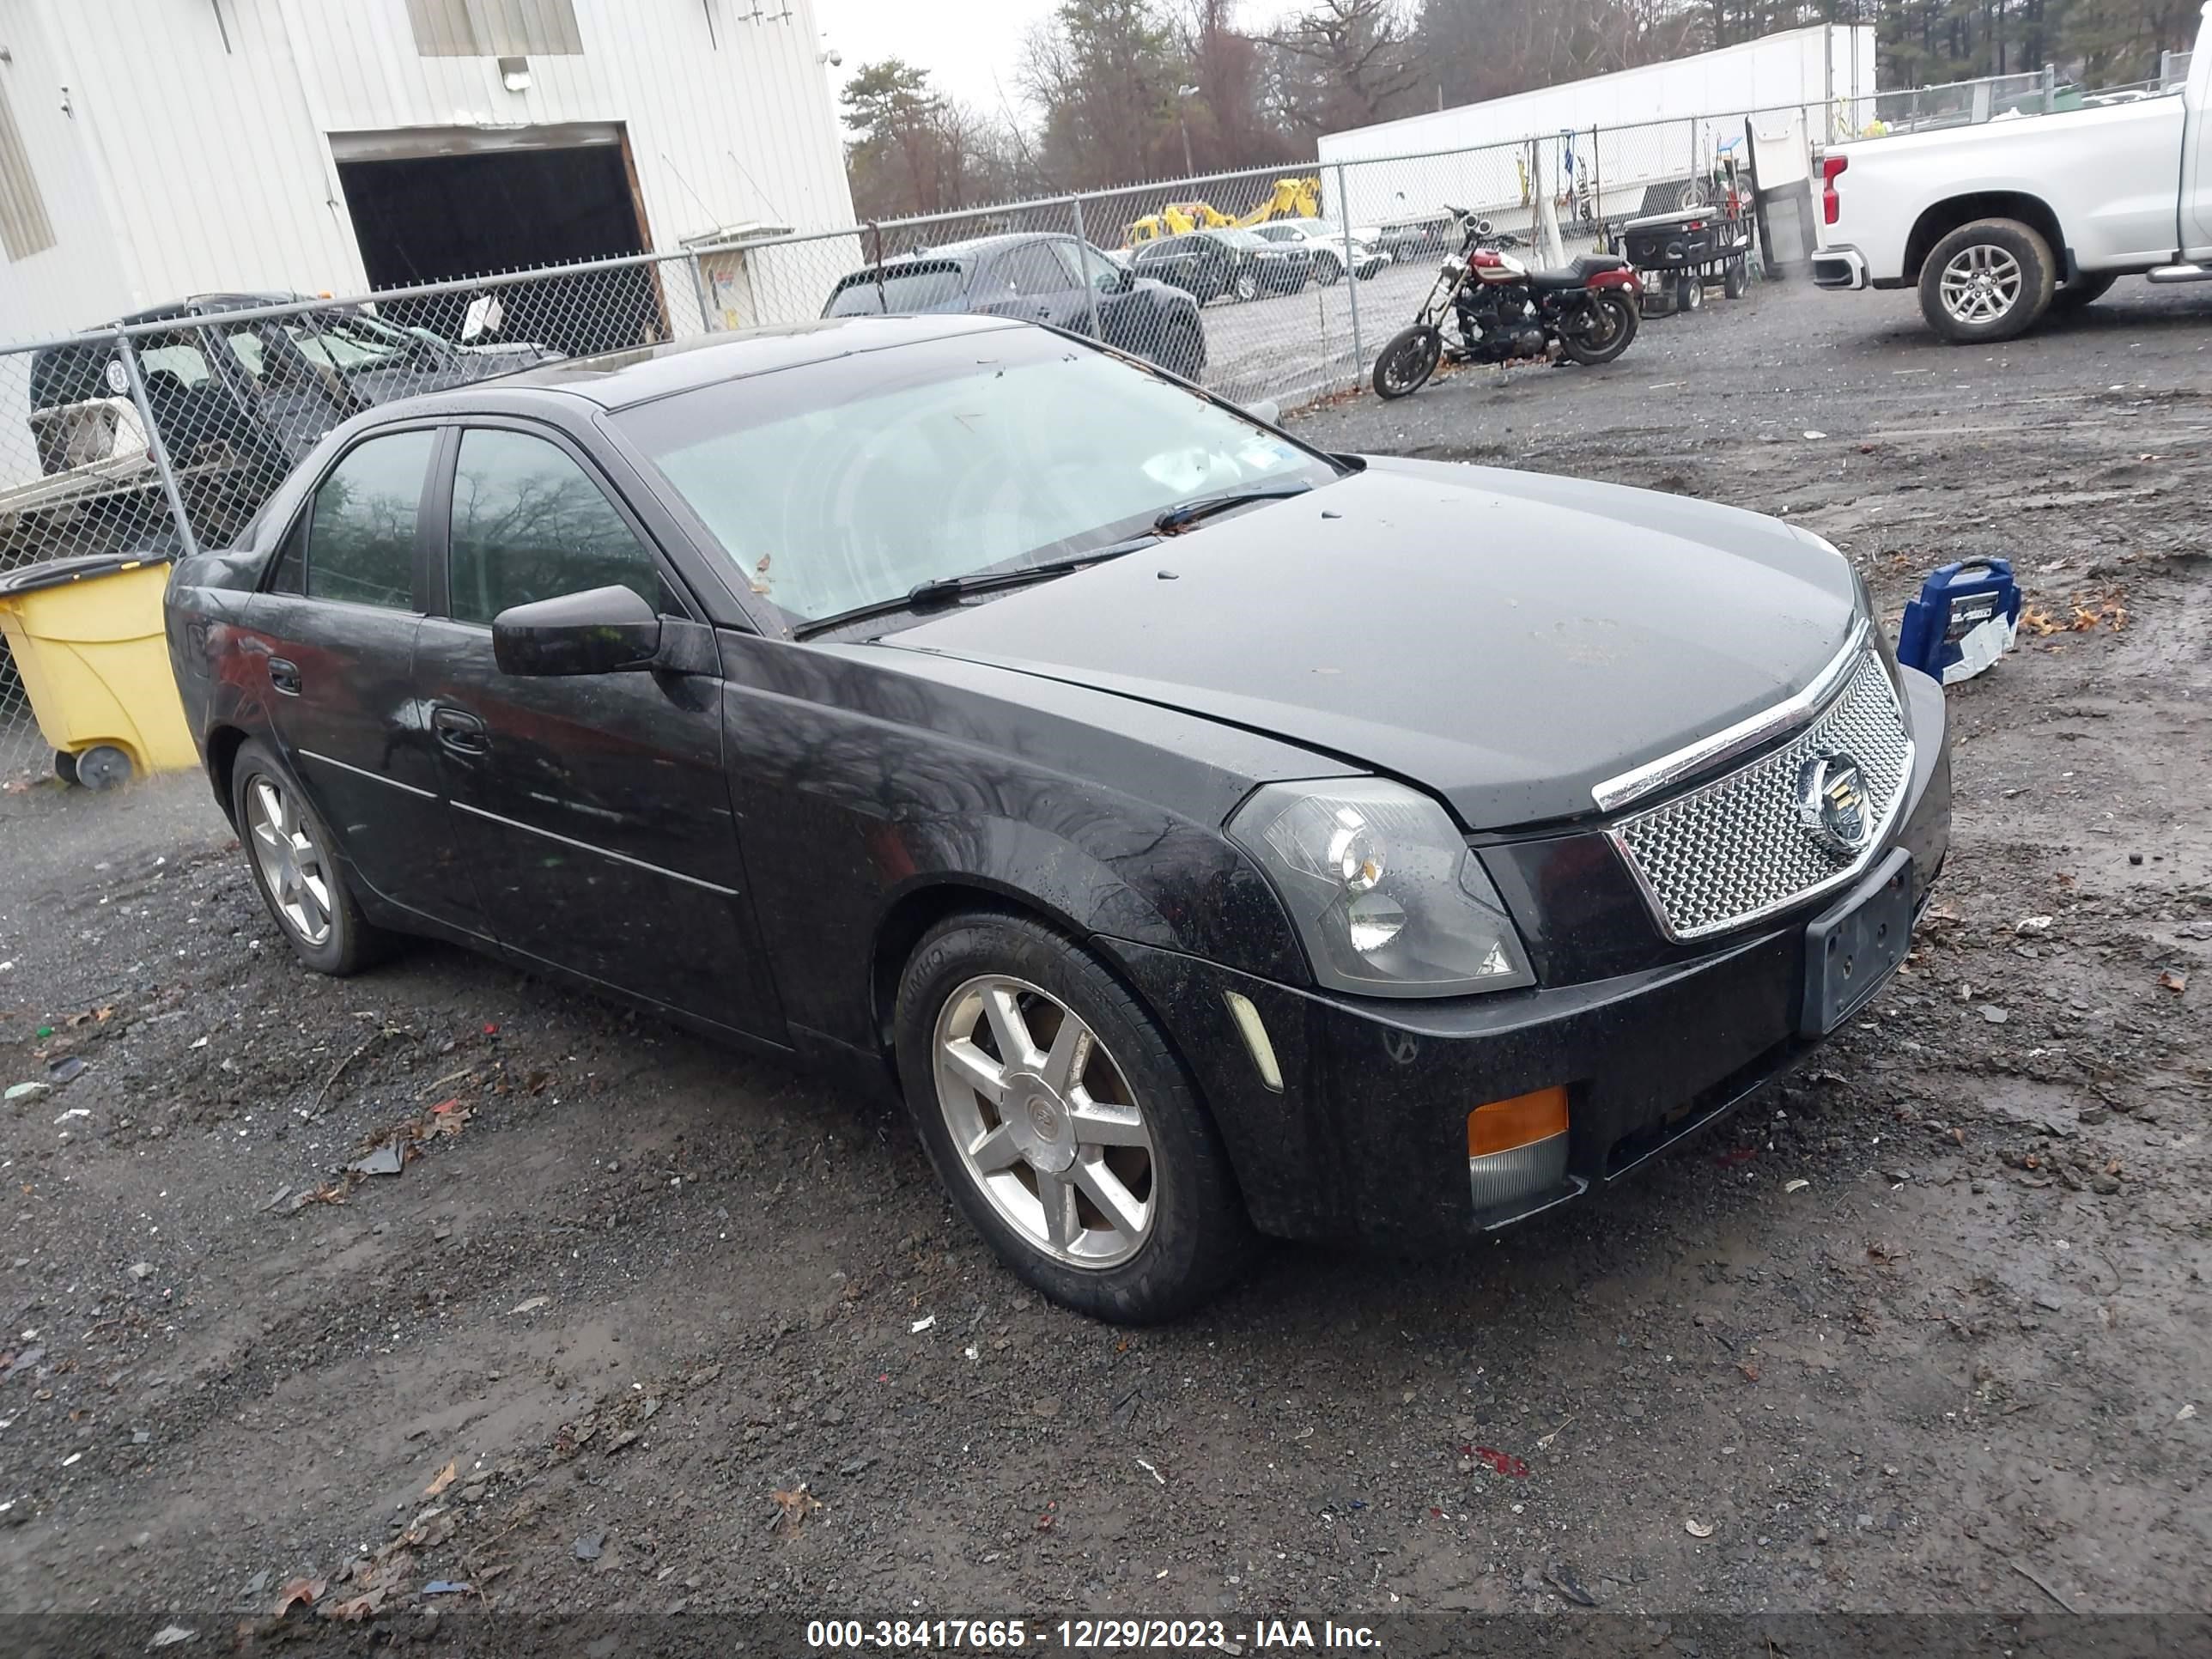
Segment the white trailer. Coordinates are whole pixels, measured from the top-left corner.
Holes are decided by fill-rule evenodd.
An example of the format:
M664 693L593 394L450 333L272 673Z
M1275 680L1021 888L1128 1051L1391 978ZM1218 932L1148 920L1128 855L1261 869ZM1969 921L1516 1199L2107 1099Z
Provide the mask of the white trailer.
M1318 143L1322 164L1350 163L1344 181L1354 223L1370 224L1431 212L1447 203L1500 216L1532 204L1539 193L1552 196L1565 219L1616 219L1680 207L1680 193L1729 150L1741 154L1744 114L1755 110L1804 106L1816 131L1828 125L1822 112L1849 108L1874 94L1875 49L1873 27L1811 26L1686 58L1323 136Z

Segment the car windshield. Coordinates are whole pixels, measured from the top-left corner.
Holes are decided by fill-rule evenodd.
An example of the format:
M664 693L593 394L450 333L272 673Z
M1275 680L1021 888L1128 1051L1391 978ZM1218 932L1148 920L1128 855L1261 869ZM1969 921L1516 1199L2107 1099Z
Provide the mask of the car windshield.
M1025 329L862 352L776 374L727 381L644 405L616 417L618 427L654 464L717 540L748 585L798 625L896 599L922 582L1048 562L1144 532L1164 508L1197 498L1334 477L1333 464L1189 390L1099 352Z
M841 283L823 314L830 317L926 311L943 305L959 296L964 285L962 267L952 264L939 264L916 268L885 267L879 284L874 270L853 273Z
M416 351L422 342L408 331L366 316L330 313L319 313L286 319L283 325L301 353L322 366L344 370L374 367L405 359Z

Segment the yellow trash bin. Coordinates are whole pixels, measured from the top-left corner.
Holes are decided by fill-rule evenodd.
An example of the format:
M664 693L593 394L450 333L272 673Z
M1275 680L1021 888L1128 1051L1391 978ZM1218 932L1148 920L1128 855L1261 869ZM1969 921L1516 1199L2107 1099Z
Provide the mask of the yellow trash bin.
M170 568L166 561L99 554L52 561L0 574L0 627L44 737L56 751L56 771L63 778L98 790L151 771L191 768L198 760L173 677L164 629L162 599Z

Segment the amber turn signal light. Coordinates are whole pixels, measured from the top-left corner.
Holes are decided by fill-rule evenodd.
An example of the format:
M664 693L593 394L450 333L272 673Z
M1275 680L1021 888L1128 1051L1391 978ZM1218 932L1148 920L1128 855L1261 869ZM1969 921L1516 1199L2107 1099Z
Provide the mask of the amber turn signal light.
M1557 1085L1482 1105L1468 1115L1468 1140L1469 1157L1480 1157L1513 1150L1566 1132L1569 1126L1568 1096L1566 1087Z

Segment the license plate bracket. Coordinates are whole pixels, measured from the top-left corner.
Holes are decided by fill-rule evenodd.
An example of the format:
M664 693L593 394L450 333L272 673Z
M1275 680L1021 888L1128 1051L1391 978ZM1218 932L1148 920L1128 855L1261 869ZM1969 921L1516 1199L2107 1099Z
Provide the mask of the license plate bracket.
M1799 1031L1806 1036L1826 1036L1863 1007L1904 958L1908 949L1913 916L1913 868L1909 851L1893 848L1876 869L1840 902L1807 926L1805 975L1799 1013Z

